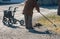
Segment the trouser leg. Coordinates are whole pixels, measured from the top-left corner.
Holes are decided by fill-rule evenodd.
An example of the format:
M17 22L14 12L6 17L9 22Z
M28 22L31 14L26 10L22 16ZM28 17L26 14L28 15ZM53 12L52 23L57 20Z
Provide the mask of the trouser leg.
M28 16L26 15L24 15L25 19L25 25L27 29L28 26Z
M58 8L58 13L57 13L60 17L60 5Z
M25 24L27 29L32 29L33 28L32 25L32 16L26 15L25 16Z
M29 28L32 28L32 16L28 16L28 22Z

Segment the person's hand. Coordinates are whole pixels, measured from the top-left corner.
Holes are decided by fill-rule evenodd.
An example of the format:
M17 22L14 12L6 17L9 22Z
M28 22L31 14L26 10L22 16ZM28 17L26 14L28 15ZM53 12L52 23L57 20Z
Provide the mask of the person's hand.
M37 11L40 13L40 10Z
M23 12L22 14L24 14Z
M40 13L40 10L39 9L36 11Z

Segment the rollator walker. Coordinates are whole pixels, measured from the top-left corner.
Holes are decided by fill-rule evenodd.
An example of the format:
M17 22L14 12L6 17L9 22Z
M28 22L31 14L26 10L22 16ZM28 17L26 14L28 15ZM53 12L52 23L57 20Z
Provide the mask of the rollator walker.
M9 25L16 24L17 20L20 24L20 25L24 25L24 20L18 20L14 18L14 17L16 10L17 7L15 7L13 11L9 10L13 7L10 6L8 10L4 10L3 20L2 21L4 25Z

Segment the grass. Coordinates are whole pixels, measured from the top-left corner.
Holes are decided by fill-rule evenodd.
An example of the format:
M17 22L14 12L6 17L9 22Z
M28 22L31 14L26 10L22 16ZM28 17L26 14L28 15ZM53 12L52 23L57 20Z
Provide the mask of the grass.
M60 16L59 16L55 14L51 15L47 15L46 17L50 19L53 23L57 25L57 27L53 27L55 26L46 19L47 18L42 17L37 20L37 21L47 27L48 29L53 31L59 34L60 34Z

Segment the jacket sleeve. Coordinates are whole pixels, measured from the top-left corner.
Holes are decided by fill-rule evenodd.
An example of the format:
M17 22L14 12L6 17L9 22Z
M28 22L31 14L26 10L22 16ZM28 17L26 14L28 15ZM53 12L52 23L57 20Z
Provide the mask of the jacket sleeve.
M39 13L40 11L39 7L36 1L34 3L35 8Z

